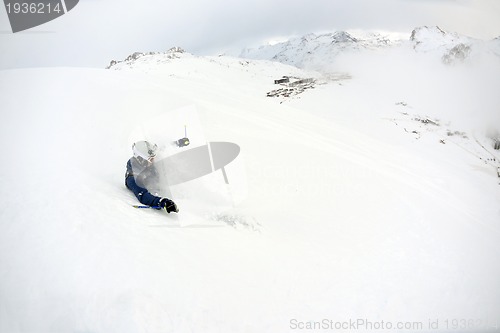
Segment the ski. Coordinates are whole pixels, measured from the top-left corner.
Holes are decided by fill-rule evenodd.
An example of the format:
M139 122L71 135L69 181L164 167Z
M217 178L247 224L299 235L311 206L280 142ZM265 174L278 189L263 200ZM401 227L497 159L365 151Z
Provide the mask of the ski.
M153 209L162 210L163 208L159 206L155 206L139 205L132 205L132 207L139 209ZM178 213L179 211L179 210L176 204L174 204L174 210L172 210L173 212Z

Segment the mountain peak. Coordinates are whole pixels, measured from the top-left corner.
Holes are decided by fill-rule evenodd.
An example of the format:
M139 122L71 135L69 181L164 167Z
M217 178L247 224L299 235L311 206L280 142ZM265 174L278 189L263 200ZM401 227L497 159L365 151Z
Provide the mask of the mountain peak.
M469 57L472 45L477 43L478 41L472 38L467 37L454 32L447 32L437 26L427 27L429 26L422 26L414 29L411 34L410 41L413 45L413 49L418 52L422 52L426 53L431 52L436 52L440 54L444 63L451 64L454 60L459 59L462 61Z
M140 59L149 56L158 56L163 58L170 59L180 58L184 54L189 54L182 48L177 46L171 48L165 52L135 52L123 60L115 61L117 60L112 60L106 69L109 69L118 65L127 65L131 66Z
M418 27L413 30L410 37L410 41L418 41L420 38L429 36L433 35L434 36L440 36L442 37L448 34L448 33L443 30L438 26L430 26L432 27L424 26L420 26L422 27Z
M350 35L348 32L344 31L338 31L332 34L332 38L333 42L340 43L354 43L358 42L358 40Z

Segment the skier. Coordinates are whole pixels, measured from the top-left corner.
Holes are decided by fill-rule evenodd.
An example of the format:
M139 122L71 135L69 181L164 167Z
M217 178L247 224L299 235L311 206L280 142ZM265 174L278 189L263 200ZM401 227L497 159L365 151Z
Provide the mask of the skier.
M161 198L150 193L147 188L158 184L158 174L153 164L157 149L157 145L146 141L140 141L133 144L132 148L134 156L127 161L127 170L125 176L125 184L128 189L132 191L139 201L143 204L158 209L164 209L169 213L171 212L179 212L177 205L171 200L167 198Z

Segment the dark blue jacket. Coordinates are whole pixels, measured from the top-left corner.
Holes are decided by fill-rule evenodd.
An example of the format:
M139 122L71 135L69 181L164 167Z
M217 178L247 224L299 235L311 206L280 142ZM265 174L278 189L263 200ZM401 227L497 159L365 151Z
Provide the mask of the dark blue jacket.
M150 193L145 186L153 181L158 181L158 176L154 167L143 160L142 162L133 156L127 163L127 170L125 176L125 184L128 189L132 191L137 198L142 204L158 208L161 198Z

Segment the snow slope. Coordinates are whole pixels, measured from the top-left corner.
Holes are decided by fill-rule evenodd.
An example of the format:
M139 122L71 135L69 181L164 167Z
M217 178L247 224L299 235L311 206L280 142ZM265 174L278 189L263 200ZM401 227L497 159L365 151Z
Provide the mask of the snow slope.
M434 78L402 61L389 73L380 66L344 67L352 76L327 77L274 62L215 57L195 57L186 53L151 54L101 70L61 68L0 71L2 163L0 177L2 199L0 214L0 332L287 332L324 319L337 323L365 320L378 324L423 323L439 319L441 332L446 319L488 320L488 326L500 319L500 242L500 189L497 171L499 155L483 132L467 129L471 106L485 120L498 121L498 67L464 69L446 69ZM224 213L191 199L208 188L185 185L178 216L132 208L135 199L122 182L131 142L141 122L158 120L158 127L169 118L170 110L196 105L206 140L235 142L242 148L238 162L246 174L230 174L237 184L247 183L247 199ZM266 93L278 87L272 81L283 76L317 79L313 88L293 97L266 97ZM414 80L399 81L402 67ZM471 79L481 77L480 90ZM465 132L470 138L448 133Z

